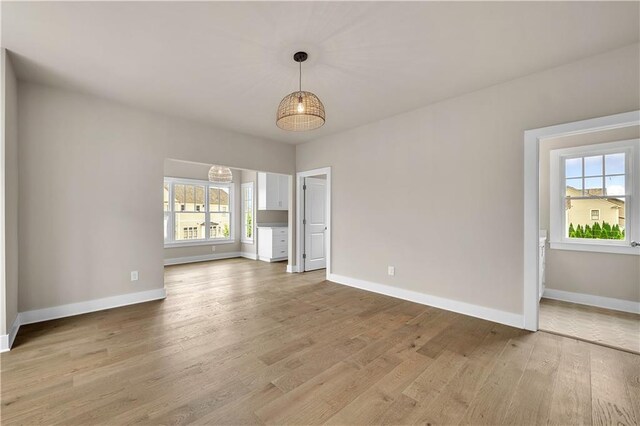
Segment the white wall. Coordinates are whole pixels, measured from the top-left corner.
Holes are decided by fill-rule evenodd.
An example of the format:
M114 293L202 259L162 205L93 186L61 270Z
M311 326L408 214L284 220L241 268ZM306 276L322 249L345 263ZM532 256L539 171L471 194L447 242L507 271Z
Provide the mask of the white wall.
M18 303L18 133L17 110L17 82L10 57L5 49L1 49L2 87L2 93L0 97L2 104L0 120L2 124L0 150L1 165L0 170L4 170L1 179L3 188L2 195L3 210L4 216L2 226L3 254L2 267L0 267L2 277L0 303L1 309L3 313L0 317L0 335L8 334L17 315Z
M547 247L546 255L545 282L546 288L590 295L640 302L640 256L633 255L572 251L551 249ZM640 137L640 127L634 126L621 129L595 132L558 138L544 139L540 143L540 228L549 230L550 216L550 197L549 193L550 177L550 150L567 148L620 140L635 139Z
M30 83L19 82L19 204L20 266L19 311L25 311L163 287L163 249L161 201L164 160L168 158L290 174L294 172L295 150L293 146L254 138L190 121L145 111L95 97ZM140 280L132 284L129 272L139 270Z
M523 313L523 131L529 129L639 109L640 44L633 45L491 87L298 146L296 151L297 171L332 166L332 273L514 313ZM395 278L387 275L387 264L397 267Z

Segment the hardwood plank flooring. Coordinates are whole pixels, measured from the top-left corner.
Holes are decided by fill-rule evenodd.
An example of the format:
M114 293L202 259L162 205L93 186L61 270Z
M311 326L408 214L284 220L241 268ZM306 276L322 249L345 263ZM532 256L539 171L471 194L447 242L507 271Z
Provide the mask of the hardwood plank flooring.
M540 302L539 328L543 330L588 341L615 348L622 349L640 354L640 315L638 314L617 311L584 305L542 298Z
M21 327L13 351L0 355L1 419L2 425L22 424L262 424L618 424L637 425L640 418L640 356L542 332L533 333L328 282L322 270L304 274L285 274L285 265L238 259L166 267L167 299Z

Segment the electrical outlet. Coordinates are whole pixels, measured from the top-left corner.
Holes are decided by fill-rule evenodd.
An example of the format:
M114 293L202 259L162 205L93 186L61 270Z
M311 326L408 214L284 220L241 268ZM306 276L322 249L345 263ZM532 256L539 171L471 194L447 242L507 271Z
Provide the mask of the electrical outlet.
M390 276L394 276L395 274L395 267L393 266L388 266L388 275Z
M216 246L214 245L212 246L211 247L211 251L214 252L216 251Z
M138 271L131 271L131 281L138 281L139 277Z

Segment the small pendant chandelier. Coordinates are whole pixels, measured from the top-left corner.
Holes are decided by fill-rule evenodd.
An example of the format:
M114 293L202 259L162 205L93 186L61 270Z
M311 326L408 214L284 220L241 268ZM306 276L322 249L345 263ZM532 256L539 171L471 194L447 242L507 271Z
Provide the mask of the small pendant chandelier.
M303 131L312 130L321 127L325 122L325 112L323 104L315 94L301 90L301 65L308 57L307 52L296 52L293 57L294 61L299 62L299 91L291 93L283 98L279 105L277 112L277 119L276 123L279 128L289 131Z
M215 183L232 183L232 173L230 168L222 166L217 165L213 165L210 169L208 173L208 181Z

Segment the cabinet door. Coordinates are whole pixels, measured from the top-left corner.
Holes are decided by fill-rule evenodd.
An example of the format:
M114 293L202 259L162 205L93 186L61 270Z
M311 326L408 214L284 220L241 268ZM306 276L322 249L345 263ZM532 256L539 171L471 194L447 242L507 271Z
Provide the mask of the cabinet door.
M279 184L278 175L266 173L266 205L268 210L275 210L279 209Z
M258 173L257 176L258 183L257 188L258 210L267 210L267 173Z
M278 210L288 210L289 188L289 180L287 176L278 175L279 188L278 205Z

